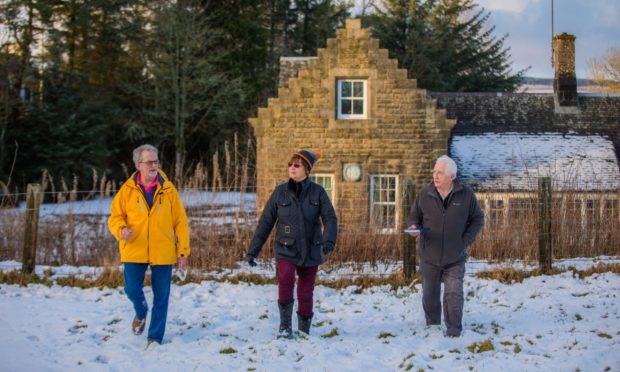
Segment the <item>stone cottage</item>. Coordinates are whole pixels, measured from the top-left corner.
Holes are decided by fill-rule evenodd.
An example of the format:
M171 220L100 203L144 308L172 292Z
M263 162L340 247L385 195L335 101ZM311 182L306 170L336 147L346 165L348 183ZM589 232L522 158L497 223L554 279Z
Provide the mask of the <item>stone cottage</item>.
M359 18L346 21L346 28L338 30L336 38L327 40L327 48L318 50L318 57L309 59L284 59L278 97L270 99L266 108L259 109L257 117L250 119L257 141L257 190L260 209L277 183L287 179L287 161L293 152L301 148L310 147L320 149L322 157L313 171L315 180L323 184L330 193L341 223L362 226L372 225L381 231L392 232L402 224L401 197L403 185L408 182L428 182L432 175L431 171L436 157L447 152L449 135L456 121L447 119L445 110L437 108L435 100L428 98L426 91L417 87L415 80L408 79L406 70L400 69L396 60L388 58L388 50L380 49L378 40L371 38L367 29L362 29ZM293 69L292 77L286 75Z
M395 232L404 224L403 193L406 185L413 184L418 189L431 180L434 161L439 155L449 153L458 163L460 177L473 186L483 201L487 215L503 216L507 211L512 196L533 191L532 179L542 175L557 176L577 163L576 176L569 179L582 189L606 197L596 203L618 211L618 189L620 182L617 156L620 121L620 97L577 97L573 58L571 63L570 37L556 47L557 58L569 64L557 62L555 95L507 94L435 93L420 88L398 65L360 23L359 19L350 19L314 58L282 58L278 97L270 99L267 107L259 109L257 117L250 119L257 141L257 191L260 210L277 183L287 180L286 162L294 151L308 147L320 149L323 155L313 171L314 180L324 185L331 196L342 224L375 228L380 232Z

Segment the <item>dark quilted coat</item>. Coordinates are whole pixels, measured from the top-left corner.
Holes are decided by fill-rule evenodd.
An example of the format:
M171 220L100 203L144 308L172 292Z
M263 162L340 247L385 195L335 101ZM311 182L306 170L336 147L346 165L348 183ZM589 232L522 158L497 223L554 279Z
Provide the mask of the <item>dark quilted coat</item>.
M310 267L319 265L325 261L324 247L334 247L337 236L337 218L332 203L323 187L305 178L300 184L292 180L276 187L265 206L249 248L248 255L256 258L274 226L276 227L275 240L276 259L283 258L298 266Z

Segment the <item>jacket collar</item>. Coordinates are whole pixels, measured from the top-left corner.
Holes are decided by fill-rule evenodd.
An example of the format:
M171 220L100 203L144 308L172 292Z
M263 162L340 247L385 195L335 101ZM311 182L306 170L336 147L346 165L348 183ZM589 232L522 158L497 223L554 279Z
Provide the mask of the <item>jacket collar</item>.
M298 182L294 181L293 179L289 179L287 189L294 195L296 195L297 187L301 187L301 192L300 190L299 196L303 195L305 191L309 188L309 187L311 183L309 176L303 180L304 181Z
M165 189L169 187L170 187L170 182L167 177L165 173L160 169L158 169L158 183L157 188L161 189ZM140 188L137 181L138 171L135 171L130 177L128 181L127 182L128 184L135 188Z
M451 193L453 194L462 190L464 188L458 179L459 178L455 178L453 181L453 187ZM437 190L434 185L432 181L429 184L428 191L428 195L433 197L439 199L438 191Z

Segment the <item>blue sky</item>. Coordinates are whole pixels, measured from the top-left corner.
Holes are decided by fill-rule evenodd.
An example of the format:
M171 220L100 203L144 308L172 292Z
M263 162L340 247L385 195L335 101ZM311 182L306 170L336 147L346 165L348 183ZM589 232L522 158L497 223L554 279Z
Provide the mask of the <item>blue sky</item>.
M505 44L511 48L514 71L531 66L526 76L541 77L553 77L553 70L550 63L551 55L551 0L476 0L479 4L492 13L488 24L496 25L496 36L509 34ZM610 47L620 48L620 0L554 0L554 34L565 32L576 36L576 70L578 78L589 78L588 60L601 56Z
M508 34L505 44L509 47L514 72L532 66L526 75L533 77L553 77L553 70L551 66L551 0L474 0L492 14L488 22L489 27L495 25L495 36L499 37ZM576 70L578 78L589 78L588 60L603 55L608 48L613 47L620 48L620 0L554 0L554 34L565 32L576 36ZM358 6L373 0L354 0ZM382 1L375 0L374 4Z

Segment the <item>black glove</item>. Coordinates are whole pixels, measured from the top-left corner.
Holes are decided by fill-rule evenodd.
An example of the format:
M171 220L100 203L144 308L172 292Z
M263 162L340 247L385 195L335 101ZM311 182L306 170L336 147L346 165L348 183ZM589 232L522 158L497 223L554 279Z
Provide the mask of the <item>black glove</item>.
M250 266L253 267L257 266L257 263L255 261L255 256L248 254L247 257L247 261Z
M328 254L334 250L334 244L330 242L324 242L323 245L322 249L324 254Z

